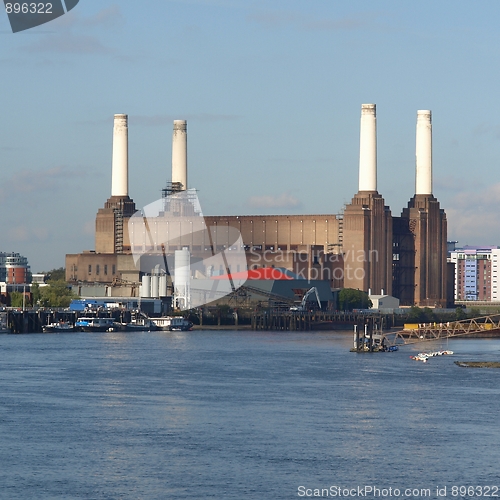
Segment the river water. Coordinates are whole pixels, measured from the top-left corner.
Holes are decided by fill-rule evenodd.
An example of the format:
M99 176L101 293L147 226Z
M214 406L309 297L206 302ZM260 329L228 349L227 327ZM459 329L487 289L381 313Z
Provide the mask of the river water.
M97 333L0 335L0 499L283 499L342 496L370 497L429 498L437 498L436 487L449 498L500 495L500 370L460 368L453 361L500 360L500 339L466 339L424 344L426 349L450 348L456 354L431 359L425 364L410 359L420 348L407 346L395 353L351 354L352 334L345 332L273 332L198 331L182 333ZM452 487L483 487L464 494Z

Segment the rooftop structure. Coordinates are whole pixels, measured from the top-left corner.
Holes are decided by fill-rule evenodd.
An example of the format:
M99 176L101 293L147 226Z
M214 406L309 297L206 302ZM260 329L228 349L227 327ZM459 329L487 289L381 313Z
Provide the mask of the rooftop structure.
M11 253L0 252L0 281L9 284L22 284L31 282L30 266L28 265L28 261L26 257L22 256L18 253L11 252Z

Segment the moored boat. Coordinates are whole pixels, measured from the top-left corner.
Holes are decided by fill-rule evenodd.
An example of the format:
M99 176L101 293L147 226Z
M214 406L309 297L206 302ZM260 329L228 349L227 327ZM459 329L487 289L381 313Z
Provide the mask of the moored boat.
M57 333L72 332L76 330L75 326L71 323L63 321L59 321L59 322L52 323L42 326L42 331L45 333Z
M159 330L158 326L149 318L139 318L124 325L124 331L155 331Z
M151 318L151 320L156 326L159 330L168 331L170 330L170 326L172 318L173 317L160 317L156 318Z
M169 329L171 330L169 331L188 331L192 329L193 325L193 323L186 319L181 317L173 317L171 321Z
M121 325L115 322L113 318L84 317L81 317L76 321L75 326L79 330L87 332L109 332L119 330L121 329Z

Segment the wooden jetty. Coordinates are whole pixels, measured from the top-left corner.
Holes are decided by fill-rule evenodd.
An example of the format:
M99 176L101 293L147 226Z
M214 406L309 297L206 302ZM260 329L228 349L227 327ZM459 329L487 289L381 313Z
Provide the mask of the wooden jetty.
M300 331L321 330L329 330L350 327L357 324L359 328L364 329L364 325L369 324L371 329L380 330L392 326L392 316L375 313L368 313L333 311L288 311L268 309L260 311L254 312L251 319L252 330Z
M64 309L29 309L23 310L13 309L9 309L1 313L6 315L6 324L8 332L17 334L26 333L40 333L44 325L61 321L68 322L74 324L78 317L85 316L89 312L77 311L71 311ZM98 315L102 317L113 317L119 322L130 322L130 312L118 310L111 313L107 312L103 312Z

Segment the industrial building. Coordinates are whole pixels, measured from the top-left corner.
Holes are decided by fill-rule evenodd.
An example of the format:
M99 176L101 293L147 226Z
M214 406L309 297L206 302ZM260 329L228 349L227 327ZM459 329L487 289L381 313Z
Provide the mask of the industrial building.
M361 115L359 169L359 190L340 214L291 215L203 216L193 203L175 212L172 204L178 203L180 192L189 197L187 167L187 123L183 120L174 121L172 156L172 179L164 190L163 204L152 219L143 212L137 212L128 190L128 134L127 115L115 115L114 123L111 196L96 215L95 250L66 256L66 280L81 286L90 283L105 286L107 296L123 296L125 288L134 296L148 292L150 297L163 297L173 292L167 261L176 251L187 250L192 266L190 278L209 279L224 273L238 273L240 264L232 266L225 261L236 251L245 250L247 269L284 268L296 274L301 280L326 280L332 288L348 287L397 297L402 305L410 305L443 307L447 304L446 216L432 192L432 128L430 111L418 111L416 131L416 191L399 217L393 216L383 197L377 190L376 104L362 104ZM202 266L205 258L220 253L226 260L219 265ZM180 216L173 225L170 216L173 212ZM140 265L133 259L139 252L142 256Z

